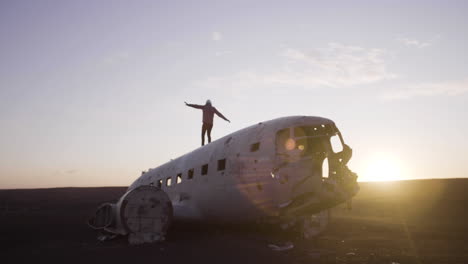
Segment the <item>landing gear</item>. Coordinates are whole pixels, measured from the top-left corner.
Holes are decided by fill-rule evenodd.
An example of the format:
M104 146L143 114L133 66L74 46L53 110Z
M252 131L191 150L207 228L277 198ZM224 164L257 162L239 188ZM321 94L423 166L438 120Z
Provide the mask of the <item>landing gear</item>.
M290 220L281 224L281 228L286 231L287 230L293 231L297 236L303 239L311 239L316 237L320 235L325 232L327 227L329 223L330 215L330 210L324 210L319 213L307 216L300 216Z
M329 210L325 210L316 214L306 217L303 218L301 222L302 226L302 230L299 231L302 232L302 237L305 239L310 239L318 236L324 232L329 224L330 212Z

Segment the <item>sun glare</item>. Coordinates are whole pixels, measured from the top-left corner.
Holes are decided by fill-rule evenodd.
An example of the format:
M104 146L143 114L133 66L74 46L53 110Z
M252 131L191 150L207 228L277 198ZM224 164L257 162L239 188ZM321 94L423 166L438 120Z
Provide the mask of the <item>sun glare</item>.
M383 155L374 158L369 161L365 170L363 174L362 181L391 181L400 180L404 179L402 171L402 167L400 162L396 159L388 156Z

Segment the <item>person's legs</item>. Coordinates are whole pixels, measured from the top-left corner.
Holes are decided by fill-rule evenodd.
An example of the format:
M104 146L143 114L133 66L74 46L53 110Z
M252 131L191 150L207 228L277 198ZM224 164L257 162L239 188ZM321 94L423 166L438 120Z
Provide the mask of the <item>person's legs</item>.
M205 140L204 142L204 137L207 130L206 124L204 123L203 122L202 129L201 137L202 139L202 145L203 147Z
M207 125L207 130L208 134L207 132L208 138L208 143L212 142L211 141L211 132L213 125L214 124L211 124Z

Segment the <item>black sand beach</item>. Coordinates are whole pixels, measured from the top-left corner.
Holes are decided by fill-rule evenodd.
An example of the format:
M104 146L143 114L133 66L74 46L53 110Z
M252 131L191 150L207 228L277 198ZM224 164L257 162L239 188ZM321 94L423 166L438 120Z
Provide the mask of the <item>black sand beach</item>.
M331 222L327 231L320 237L311 241L293 240L294 248L287 251L273 251L267 245L278 241L278 234L253 226L223 226L207 224L174 223L166 242L139 246L129 246L124 238L103 242L96 241L96 232L87 227L86 222L100 203L117 199L125 192L126 187L36 189L20 190L0 190L0 235L1 263L196 263L401 263L468 263L468 179L420 180L387 183L360 183L361 190L353 202L353 210L347 211L344 205L333 209Z

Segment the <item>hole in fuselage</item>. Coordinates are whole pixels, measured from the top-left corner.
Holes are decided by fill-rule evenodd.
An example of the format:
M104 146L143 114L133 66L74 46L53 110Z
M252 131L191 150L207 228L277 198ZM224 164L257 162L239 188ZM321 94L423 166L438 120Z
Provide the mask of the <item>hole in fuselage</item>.
M329 165L328 158L326 158L323 160L322 167L322 177L324 178L328 178L329 176Z
M257 183L257 189L260 191L264 190L263 189L262 185L259 183Z

